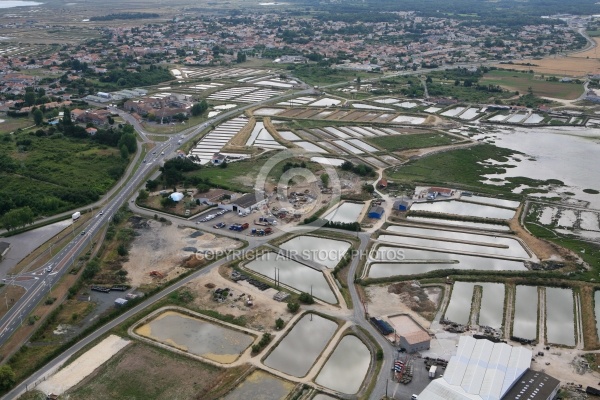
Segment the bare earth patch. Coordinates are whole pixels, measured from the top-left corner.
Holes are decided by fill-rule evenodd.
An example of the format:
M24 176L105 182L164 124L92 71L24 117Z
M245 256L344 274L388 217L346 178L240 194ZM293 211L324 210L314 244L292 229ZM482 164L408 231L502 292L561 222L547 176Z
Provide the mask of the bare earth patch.
M199 308L213 310L225 315L229 314L235 317L244 316L248 327L261 331L271 331L274 327L276 318L281 318L286 322L290 320L293 315L287 311L287 303L273 300L273 296L276 292L275 288L262 291L245 281L234 282L223 277L219 272L228 277L230 269L223 266L219 271L215 269L208 274L189 283L187 287L195 293L194 305ZM216 288L230 288L231 296L221 304L213 299L213 294ZM253 306L247 306L245 301L248 295L252 296ZM215 285L213 289L206 286Z
M115 335L111 335L82 355L70 364L39 385L37 389L47 394L55 394L59 395L63 393L80 382L97 368L103 364L131 342Z
M186 271L186 261L194 255L193 248L199 251L206 250L218 251L228 249L234 249L242 246L241 242L207 233L197 236L201 232L191 228L179 228L173 225L165 225L153 220L148 220L148 228L136 229L137 236L129 253L129 261L124 264L123 269L128 272L129 283L134 287L152 283L154 278L150 276L150 271L158 271L163 275L165 280L169 280Z

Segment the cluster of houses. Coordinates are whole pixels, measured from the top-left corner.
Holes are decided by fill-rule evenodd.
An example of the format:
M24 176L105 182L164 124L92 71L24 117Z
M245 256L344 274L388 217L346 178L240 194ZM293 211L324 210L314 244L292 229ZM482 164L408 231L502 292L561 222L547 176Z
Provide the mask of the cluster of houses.
M129 112L135 113L143 117L147 117L152 115L158 120L169 120L180 114L189 116L191 108L193 104L191 96L183 94L168 94L164 96L153 96L136 99L127 100L124 104L124 109Z

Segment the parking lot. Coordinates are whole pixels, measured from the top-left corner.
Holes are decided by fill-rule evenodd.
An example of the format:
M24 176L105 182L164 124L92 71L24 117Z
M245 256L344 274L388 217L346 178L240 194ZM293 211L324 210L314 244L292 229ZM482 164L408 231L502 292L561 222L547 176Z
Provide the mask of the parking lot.
M223 210L216 208L212 208L193 219L194 222L198 224L201 229L203 226L214 227L219 225L222 223L226 225L218 229L228 230L234 224L248 224L248 228L241 231L246 235L251 235L252 229L255 228L264 229L268 227L275 228L277 226L270 226L259 224L261 225L256 224L263 215L261 212L255 211L246 216L241 216L234 212L227 212L220 214ZM212 219L202 222L202 220L211 215L215 215Z

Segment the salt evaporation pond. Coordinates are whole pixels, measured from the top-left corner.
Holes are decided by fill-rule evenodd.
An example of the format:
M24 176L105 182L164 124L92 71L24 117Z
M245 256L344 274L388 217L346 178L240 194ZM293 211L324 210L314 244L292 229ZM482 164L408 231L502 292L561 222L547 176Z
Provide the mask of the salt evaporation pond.
M451 109L441 113L442 116L453 117L457 116L459 114L465 110L465 107L457 107L452 109Z
M468 109L460 115L460 119L467 120L469 120L479 116L478 109L479 108L470 108Z
M489 283L479 283L475 284L482 287L482 296L481 300L478 324L481 326L487 326L495 329L499 329L502 327L504 306L505 290L504 284L498 283Z
M317 146L310 142L301 141L297 141L293 144L297 145L310 152L319 153L327 153L327 151L318 146Z
M512 336L525 339L534 340L537 338L538 304L538 288L534 286L528 286L518 285L516 288L516 292L514 306L514 316L512 330Z
M496 231L507 232L511 229L506 225L491 224L466 221L452 220L422 217L407 216L407 221L415 221L423 223L428 223L440 225L457 226L463 228L471 228L492 231Z
M470 253L503 256L508 256L518 258L530 258L525 250L520 246L516 240L513 240L514 243L509 248L495 247L491 245L486 245L486 243L487 237L482 237L481 244L473 244L453 242L448 241L422 238L405 236L387 235L383 234L378 237L378 240L394 243L406 246L414 246L456 253ZM505 238L493 238L487 242L492 244Z
M464 196L460 199L466 202L471 202L482 203L501 207L517 209L521 203L519 201L515 201L503 199L473 195L471 196Z
M334 268L350 247L350 243L345 241L329 239L328 238L304 235L295 237L279 246L281 248L301 258L310 260L323 265L329 268Z
M585 193L582 189L591 188L597 188L600 177L600 168L590 168L591 165L595 165L600 151L600 132L596 129L579 127L575 128L569 127L540 127L533 129L517 127L500 133L486 133L480 137L492 135L496 146L521 152L527 155L518 162L511 160L506 163L512 165L501 174L488 174L484 178L526 177L539 180L557 179L565 183L567 190L576 194L575 198L591 202L590 208L600 208L600 195Z
M318 384L333 390L348 394L354 394L358 392L369 368L371 357L370 352L364 343L354 335L348 335L343 337L319 373L315 381Z
M294 388L295 384L281 379L260 370L255 370L241 383L224 397L225 400L239 400L258 399L281 400L285 399Z
M279 283L290 286L303 292L310 293L312 288L313 296L332 304L336 303L337 300L327 281L322 272L316 270L293 260L284 258L278 254L270 252L262 255L256 259L246 264L245 267L251 270L267 277L273 277L277 267Z
M313 296L332 304L338 302L322 272L292 260L283 257L275 253L267 253L246 264L245 267L264 276L273 277L277 268L278 277L281 284L290 286L303 292L310 293L312 288Z
M555 288L547 287L545 300L546 320L546 336L549 343L566 345L567 346L575 346L574 309L573 291L570 289Z
M475 283L469 282L458 282L458 281L453 284L453 288L450 300L445 313L444 318L453 322L464 325L468 325L471 311L471 305Z
M349 223L356 222L362 211L365 205L361 203L352 203L346 202L325 216L324 219L328 220L332 222Z
M308 373L311 367L324 349L336 330L338 325L334 321L327 319L315 314L305 314L292 329L280 342L277 346L264 361L265 365L290 375L297 377L303 377Z
M228 364L238 359L241 353L247 349L254 340L252 336L235 330L174 311L165 311L151 321L139 327L135 330L137 334L190 353L218 362Z
M387 228L387 231L401 234L407 236L380 235L380 240L392 241L405 244L433 247L438 249L479 252L488 254L507 255L514 257L529 258L529 254L525 250L518 240L511 238L453 231L449 230L432 229L408 226L400 226L392 225ZM478 245L465 243L444 242L444 239L476 243ZM424 236L428 239L411 236ZM492 246L503 246L504 248Z
M493 258L449 253L426 250L414 249L398 247L380 246L375 254L377 260L389 262L374 262L370 265L368 276L372 278L379 278L400 275L407 275L420 274L443 269L472 270L501 271L508 270L523 271L527 270L523 262L506 260Z
M411 210L457 215L466 216L472 216L481 218L504 219L511 219L514 215L516 211L508 209L484 205L470 203L454 200L448 201L439 201L433 202L415 203L411 206Z
M323 157L312 157L311 156L310 161L325 165L329 165L337 167L341 166L345 161L346 160L340 159L331 158Z

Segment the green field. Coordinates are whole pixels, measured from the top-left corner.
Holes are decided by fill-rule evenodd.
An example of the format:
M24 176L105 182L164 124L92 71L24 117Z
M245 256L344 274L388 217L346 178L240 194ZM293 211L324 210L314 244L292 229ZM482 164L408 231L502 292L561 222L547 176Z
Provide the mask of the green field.
M497 147L490 144L483 144L472 147L457 149L432 155L409 162L407 165L387 170L385 175L395 182L408 182L457 187L489 193L500 194L513 197L512 190L521 184L525 184L534 187L550 183L560 184L560 181L539 181L522 177L508 178L508 183L501 186L487 185L481 182L484 175L504 172L508 166L498 165L491 166L479 164L486 160L491 159L501 162L506 162L509 157L516 153L511 150Z
M500 70L494 70L485 74L479 83L484 84L498 85L502 87L513 91L517 91L521 94L526 94L531 86L534 95L539 96L570 100L578 98L582 94L584 89L582 84L572 83L566 83L551 81L547 81L538 77L536 79L535 74L521 72Z
M244 191L252 191L259 175L263 167L267 162L275 153L272 153L249 160L229 163L226 168L211 166L204 166L197 171L186 173L186 177L197 177L209 180L213 186L218 185L225 187L232 190L241 189ZM269 181L276 185L283 172L283 167L286 162L295 163L299 163L303 160L293 159L287 159L275 165L270 169L266 171ZM307 168L312 171L315 172L321 169L320 164L311 162L307 162Z
M389 136L375 137L367 139L369 142L383 149L391 151L398 151L410 149L414 149L448 145L458 142L459 140L448 135L437 133L426 133L422 134L399 135Z
M13 208L29 206L36 215L51 215L96 201L102 194L109 190L122 175L128 162L120 157L119 151L115 148L97 144L88 139L77 139L64 137L57 135L40 137L26 132L20 132L15 135L0 135L0 180L2 184L0 188L0 215Z

